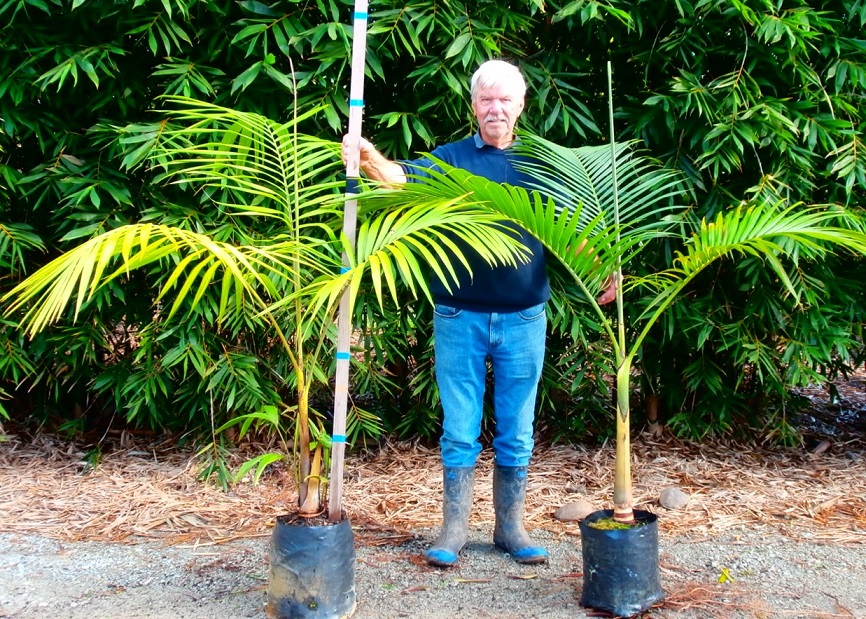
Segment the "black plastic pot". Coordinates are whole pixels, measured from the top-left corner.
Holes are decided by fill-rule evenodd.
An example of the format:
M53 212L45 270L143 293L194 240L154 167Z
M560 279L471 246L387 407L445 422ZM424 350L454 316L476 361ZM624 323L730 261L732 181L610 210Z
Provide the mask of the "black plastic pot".
M342 619L353 615L356 605L356 596L354 578L355 555L353 534L349 520L345 518L340 522L315 525L294 516L282 516L277 519L271 538L269 583L268 588L267 616L271 619Z
M619 617L631 617L650 608L665 597L660 584L658 556L658 528L657 517L650 512L635 510L635 517L640 525L625 529L605 530L593 528L590 523L613 516L613 510L595 511L580 522L583 562L584 583L581 601L582 606L605 611Z

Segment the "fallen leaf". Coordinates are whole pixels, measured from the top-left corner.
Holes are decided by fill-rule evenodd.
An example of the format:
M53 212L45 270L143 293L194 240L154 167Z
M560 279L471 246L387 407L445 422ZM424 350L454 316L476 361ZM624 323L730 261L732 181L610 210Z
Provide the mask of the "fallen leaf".
M528 574L509 574L508 577L509 578L517 580L530 580L538 578L538 575L534 573L530 573Z
M719 583L732 582L735 580L731 574L729 568L723 568L719 577L718 580Z

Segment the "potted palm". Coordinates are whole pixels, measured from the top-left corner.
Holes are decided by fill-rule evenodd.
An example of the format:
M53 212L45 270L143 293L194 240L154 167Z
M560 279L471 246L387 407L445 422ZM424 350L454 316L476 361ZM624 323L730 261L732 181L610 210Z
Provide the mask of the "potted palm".
M757 200L744 203L709 220L695 220L679 203L689 190L681 175L662 167L631 144L615 144L612 134L610 145L569 149L531 135L524 135L515 148L523 155L522 167L538 180L537 193L496 185L439 163L443 174L433 174L423 191L457 200L463 194L520 224L543 243L550 255L558 259L582 293L614 356L616 405L616 449L613 509L594 512L581 523L585 578L581 604L623 616L634 616L661 600L664 594L659 582L657 518L652 512L634 509L632 496L630 406L632 364L650 330L701 271L711 264L740 255L758 255L774 271L782 287L781 294L799 295L791 271L799 260L815 260L836 249L866 254L866 237L855 215L837 206L831 208ZM628 264L637 262L652 242L665 237L680 248L667 268L644 275L628 273ZM615 310L609 314L596 301L610 273L619 280ZM637 295L636 312L626 317L623 301L625 295Z
M592 513L581 522L584 580L581 604L623 616L634 616L665 597L659 581L657 516L648 511L634 509L632 497L630 403L633 362L654 326L699 273L712 263L739 255L758 255L773 270L785 293L799 298L791 270L797 270L797 260L817 259L832 250L839 249L866 254L866 237L856 216L836 206L831 208L756 199L741 204L709 221L690 218L686 209L675 206L688 189L675 172L656 167L647 158L636 155L629 145L617 145L614 136L611 69L608 63L610 146L566 149L540 139L528 139L522 149L536 163L526 166L539 180L541 190L562 204L578 206L556 219L571 224L584 251L575 252L572 240L548 233L549 227L540 225L553 216L521 218L521 223L542 240L550 251L561 260L585 294L609 343L614 358L616 406L616 446L613 508ZM623 268L664 235L681 248L666 269L623 279ZM615 314L608 316L594 299L594 272L612 273L618 280ZM639 294L637 314L626 318L623 301L624 293Z
M672 201L683 189L671 171L644 169L648 161L628 150L628 146L565 149L541 140L526 140L526 149L548 169L556 169L556 175L537 170L543 187L563 203L581 204L581 208L559 219L575 224L576 239L585 236L594 261L573 252L573 242L549 234L540 216L521 220L566 266L587 299L608 340L615 360L616 422L616 452L613 509L595 512L581 522L584 577L582 604L628 617L644 611L664 596L659 581L656 515L633 509L630 443L630 399L633 361L653 327L697 275L710 264L740 255L759 255L775 273L784 293L799 297L794 271L798 260L817 259L836 248L866 254L866 238L855 215L840 208L756 201L744 203L709 220L694 221L685 213L675 213ZM669 266L662 271L623 278L623 268L662 235L681 247ZM594 271L613 272L621 281L616 298L616 311L610 316L594 301ZM637 312L626 318L623 303L624 294L637 295ZM573 221L582 216L587 225Z
M309 405L312 387L329 381L335 315L344 291L349 291L349 307L367 277L380 302L401 283L422 296L426 293L425 262L447 279L452 261L461 259L449 252L456 234L493 262L513 263L520 258L521 247L496 223L504 218L471 202L430 198L423 201L378 199L375 191L360 209L361 223L354 245L341 233L342 215L339 145L298 132L299 113L288 123L185 98L170 98L165 121L126 129L123 139L128 146L125 163L130 166L143 162L159 173L156 182L206 194L209 205L236 217L253 217L273 222L264 235L227 235L225 230L199 231L155 223L135 223L102 233L63 254L20 283L4 297L7 315L23 313L18 325L31 335L64 318L74 318L102 287L122 285L134 269L162 275L152 320L162 323L186 319L190 308L205 308L215 324L265 326L288 361L286 390L295 400L245 413L224 424L221 430L236 425L241 434L264 425L281 436L284 449L248 460L237 473L258 477L269 464L282 459L291 464L297 484L297 510L278 519L272 538L268 615L275 617L347 617L355 607L352 527L343 513L338 523L323 519L329 437ZM351 268L342 267L344 254Z

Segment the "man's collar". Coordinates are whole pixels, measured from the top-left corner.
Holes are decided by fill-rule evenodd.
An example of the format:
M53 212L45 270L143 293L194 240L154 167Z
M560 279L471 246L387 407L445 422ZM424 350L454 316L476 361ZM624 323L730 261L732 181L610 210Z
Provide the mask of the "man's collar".
M480 149L486 146L493 148L496 148L491 145L487 144L481 137L480 132L476 132L474 136L474 141L476 148ZM516 135L511 143L513 144L518 143L519 139Z

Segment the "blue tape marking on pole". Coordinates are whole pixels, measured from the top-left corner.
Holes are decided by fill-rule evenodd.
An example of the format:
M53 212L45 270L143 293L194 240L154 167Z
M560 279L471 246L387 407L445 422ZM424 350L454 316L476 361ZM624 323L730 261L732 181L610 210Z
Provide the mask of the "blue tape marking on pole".
M351 269L350 267L344 266L340 268L340 274L344 274L348 273Z
M358 194L359 182L360 179L357 177L347 177L345 183L345 192L347 193Z
M357 20L362 19L364 20L368 19L368 13L364 12L354 12L354 19Z
M350 107L363 107L364 103L363 99L350 99L349 102Z
M346 360L350 359L350 353L348 352L337 352L336 355L336 359L339 360Z
M333 435L332 440L333 443L346 443L346 436L344 435Z

